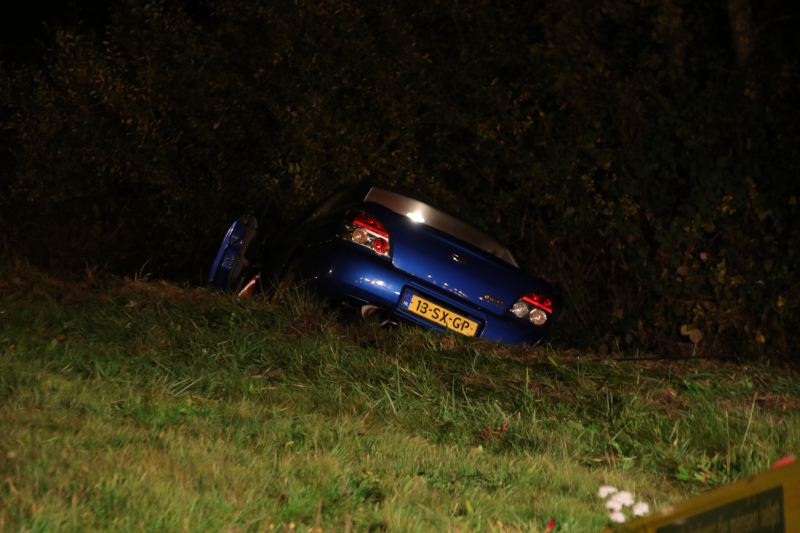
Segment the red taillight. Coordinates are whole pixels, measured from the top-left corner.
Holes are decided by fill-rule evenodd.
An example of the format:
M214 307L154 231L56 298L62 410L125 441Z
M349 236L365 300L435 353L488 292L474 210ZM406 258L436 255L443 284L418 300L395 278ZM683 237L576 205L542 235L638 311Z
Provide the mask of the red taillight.
M385 253L388 248L388 242L382 238L377 238L373 243L373 249L377 252L381 254Z
M373 251L378 254L389 257L390 256L391 240L388 228L368 214L362 211L352 211L347 213L344 221L344 225L341 229L339 235L343 238Z
M512 314L521 319L526 319L537 326L542 326L547 322L552 311L552 302L548 297L533 293L525 294L525 295L514 303L509 309Z
M390 237L387 228L379 222L365 213L358 211L353 220L353 223L377 234L387 239Z
M531 293L523 296L523 300L549 313L552 313L552 303L550 299L541 295Z

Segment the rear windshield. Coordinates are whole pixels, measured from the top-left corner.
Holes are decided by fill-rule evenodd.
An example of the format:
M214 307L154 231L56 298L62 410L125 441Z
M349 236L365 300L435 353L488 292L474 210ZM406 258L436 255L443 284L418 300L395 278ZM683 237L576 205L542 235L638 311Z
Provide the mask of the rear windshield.
M372 187L363 200L377 203L399 214L408 216L414 220L437 229L494 255L518 268L518 264L509 250L503 245L480 230L454 217L432 207L422 202L395 192L377 187Z

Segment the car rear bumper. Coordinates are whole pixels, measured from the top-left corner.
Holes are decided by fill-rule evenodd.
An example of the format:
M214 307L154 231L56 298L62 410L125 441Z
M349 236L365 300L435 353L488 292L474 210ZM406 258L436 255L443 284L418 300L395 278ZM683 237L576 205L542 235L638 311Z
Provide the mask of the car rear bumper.
M309 250L299 259L298 268L303 285L323 297L339 300L349 300L360 303L380 306L392 311L396 316L442 332L443 327L400 308L399 304L404 293L409 290L444 307L479 323L476 337L504 343L533 345L541 341L545 332L532 324L522 322L509 313L495 314L487 309L476 306L458 295L458 291L436 286L421 279L396 269L388 258L380 257L355 245L342 241L331 241Z

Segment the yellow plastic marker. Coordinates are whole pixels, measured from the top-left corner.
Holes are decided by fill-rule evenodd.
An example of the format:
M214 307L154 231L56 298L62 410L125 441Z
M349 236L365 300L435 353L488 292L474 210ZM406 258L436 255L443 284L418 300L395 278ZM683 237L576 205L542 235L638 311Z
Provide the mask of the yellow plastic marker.
M658 510L647 516L631 522L608 527L600 533L800 533L800 461L796 460L789 464L774 468L685 501Z

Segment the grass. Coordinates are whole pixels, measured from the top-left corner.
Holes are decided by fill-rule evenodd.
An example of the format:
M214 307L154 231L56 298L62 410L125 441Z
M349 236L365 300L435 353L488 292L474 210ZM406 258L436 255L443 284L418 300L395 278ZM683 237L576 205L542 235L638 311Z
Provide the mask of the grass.
M279 531L542 531L551 517L560 532L594 532L608 525L608 515L596 493L599 486L608 483L630 491L654 509L763 470L779 457L800 452L800 381L794 370L763 363L738 364L704 361L618 361L545 348L509 347L410 328L345 327L304 297L289 294L273 305L258 299L240 301L204 290L141 280L81 280L69 283L14 269L4 271L0 295L0 531L189 531L240 532Z

